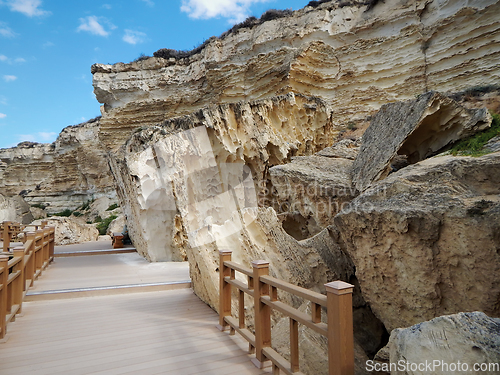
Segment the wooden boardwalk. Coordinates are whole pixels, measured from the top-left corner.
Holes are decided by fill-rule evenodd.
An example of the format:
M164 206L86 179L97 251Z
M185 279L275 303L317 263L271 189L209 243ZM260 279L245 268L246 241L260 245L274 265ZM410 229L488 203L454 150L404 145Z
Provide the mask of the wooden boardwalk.
M10 324L5 342L0 343L0 374L30 375L55 374L75 375L82 374L173 374L177 375L200 374L269 374L271 369L259 370L254 367L247 352L247 344L238 336L229 336L227 332L221 333L216 327L218 315L195 296L190 288L103 295L89 297L57 299L42 298L23 303L23 312L14 323ZM38 288L33 292L53 291L55 286L75 288L98 288L96 269L95 263L101 259L105 264L101 269L112 268L116 276L115 282L106 276L100 281L106 286L121 285L129 279L134 285L151 284L151 277L157 282L185 281L188 271L186 265L173 264L176 272L169 272L168 267L158 267L134 258L132 262L126 256L137 256L137 254L120 254L71 257L66 259L56 258L38 281ZM156 272L165 273L163 281ZM114 256L116 264L112 266Z

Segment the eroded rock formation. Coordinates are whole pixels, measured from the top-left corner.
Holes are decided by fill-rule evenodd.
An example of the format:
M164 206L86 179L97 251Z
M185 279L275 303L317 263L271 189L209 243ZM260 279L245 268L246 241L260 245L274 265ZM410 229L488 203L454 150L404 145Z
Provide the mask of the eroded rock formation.
M345 127L349 122L361 120L388 102L412 98L416 95L431 90L456 92L469 87L488 85L499 80L498 57L500 46L495 41L500 32L497 16L500 11L500 3L494 0L486 0L477 2L442 0L429 1L413 0L409 1L391 0L377 3L375 7L369 8L356 2L328 2L316 8L308 7L294 12L292 16L273 20L251 28L242 28L222 39L212 38L201 52L188 58L167 60L154 57L134 63L109 65L97 64L92 67L94 90L98 101L102 103L101 140L109 149L117 150L137 127L154 125L174 116L184 115L212 104L230 103L271 97L293 92L321 98L330 106L335 127Z
M55 142L51 144L39 144L27 142L21 143L17 147L6 149L0 149L0 193L6 196L13 196L21 194L29 204L45 206L47 211L52 213L75 208L92 199L102 196L116 197L114 182L110 172L105 151L98 142L99 119L95 119L86 123L65 128L60 134Z
M129 221L129 230L137 248L152 260L181 260L186 247L214 241L216 233L204 232L203 228L215 228L215 225L223 226L239 208L255 208L263 205L268 197L268 169L274 165L285 163L292 155L311 154L327 146L333 136L333 129L324 103L320 100L293 94L249 103L239 103L209 107L188 116L175 118L157 126L136 133L118 153L113 168L118 184L118 192L125 205L125 213L134 219ZM236 205L231 205L232 189L243 193Z
M350 205L335 217L334 221L340 232L340 239L356 267L356 274L365 298L389 331L399 327L406 327L437 316L465 311L479 310L495 317L500 316L500 252L500 152L476 158L445 156L428 159L395 172L353 200Z
M273 189L269 200L266 205L273 207L277 212L283 222L283 226L288 233L298 240L310 237L330 225L333 217L349 202L358 194L351 181L351 172L354 158L360 146L357 142L347 139L326 148L312 156L302 156L294 157L290 163L270 168L270 178Z
M0 222L6 221L10 221L17 222L23 224L27 224L33 221L33 216L30 210L30 206L26 203L22 197L18 195L10 198L4 196L0 194Z
M391 163L397 155L405 156L408 163L412 164L425 159L461 139L469 137L475 133L490 126L491 117L486 108L476 109L466 109L450 98L436 92L431 91L413 100L388 104L384 105L374 117L370 125L363 135L360 151L354 163L352 170L354 184L359 191L363 191L375 182L386 177L392 171Z
M403 329L396 329L392 332L388 345L383 349L389 353L389 363L396 364L402 361L417 364L424 363L431 363L432 367L421 367L415 371L410 368L404 368L390 373L418 375L433 373L446 373L498 374L500 370L500 319L491 318L480 311L443 316Z

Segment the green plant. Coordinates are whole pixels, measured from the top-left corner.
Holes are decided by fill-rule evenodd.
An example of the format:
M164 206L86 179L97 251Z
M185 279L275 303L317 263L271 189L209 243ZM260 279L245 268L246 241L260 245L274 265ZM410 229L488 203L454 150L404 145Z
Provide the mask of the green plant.
M73 211L69 209L66 209L62 211L57 213L54 213L53 216L68 217L72 215Z
M119 205L117 204L113 204L109 206L106 210L107 211L111 211L119 207Z
M96 216L95 220L94 218L94 223L99 223L103 221L103 220L100 216Z
M96 227L98 230L100 235L105 235L109 226L111 222L117 218L117 216L116 215L112 215L98 223Z
M483 150L484 145L492 138L500 134L500 115L492 113L493 120L490 128L489 128L477 133L470 137L460 141L453 146L450 151L454 156L458 155L471 156L480 156L488 153Z
M74 211L72 214L74 215L72 216L79 217L83 215L84 214L78 211Z

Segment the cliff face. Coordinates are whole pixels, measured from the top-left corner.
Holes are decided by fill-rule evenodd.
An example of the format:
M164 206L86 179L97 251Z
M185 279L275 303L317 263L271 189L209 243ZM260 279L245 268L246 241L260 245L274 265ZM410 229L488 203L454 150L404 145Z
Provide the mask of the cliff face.
M98 142L99 120L92 120L83 124L65 128L53 144L40 144L24 142L13 148L5 149L0 149L0 194L7 196L22 195L28 203L45 205L48 212L58 212L67 209L74 209L89 200L103 196L116 197L113 178L110 172L105 152Z
M153 125L172 117L187 114L211 104L228 103L266 98L291 92L322 98L331 109L334 126L341 128L365 118L387 102L410 98L429 90L458 91L469 87L490 85L498 81L500 74L498 67L500 25L497 21L500 4L493 0L474 1L447 1L392 0L379 3L369 11L366 6L340 4L332 1L314 9L310 7L294 12L293 16L273 20L251 28L243 28L221 39L213 38L200 53L181 60L154 58L128 64L103 65L98 63L92 67L95 93L98 101L102 103L101 142L115 151L137 127Z
M152 58L128 64L93 65L95 97L103 104L99 138L108 155L117 190L128 218L129 231L139 252L151 260L189 260L194 291L214 308L218 298L217 249L233 249L233 260L246 264L255 259L270 259L273 275L299 285L320 291L324 282L340 279L356 284L354 308L357 341L371 357L384 343L386 330L440 313L463 308L486 308L476 300L470 305L452 302L452 287L434 295L425 288L412 287L414 302L426 301L407 309L397 297L408 295L405 270L386 253L399 248L401 263L411 263L414 250L426 253L425 270L408 267L414 277L408 283L430 281L422 277L430 268L437 278L431 280L434 286L460 276L454 270L438 272L432 266L446 267L448 245L433 237L425 242L435 222L424 213L421 225L412 215L417 211L410 204L414 198L443 215L452 202L464 201L445 227L459 221L461 229L478 222L477 218L468 218L469 195L480 200L490 194L452 188L460 182L443 178L434 180L436 199L447 185L451 190L438 207L424 195L428 186L422 182L421 192L400 182L387 186L389 197L379 210L385 215L386 205L403 190L403 196L396 206L389 206L387 216L396 218L393 224L366 206L367 212L340 209L348 203L371 201L370 190L385 180L369 179L362 195L352 184L352 168L375 154L358 151L367 147L354 140L331 146L344 131L362 125L384 104L404 99L412 99L429 90L448 92L495 85L500 77L499 1L387 0L372 7L332 2L294 12L292 16L269 21L253 28L242 28L222 39L212 38L201 52L183 60ZM446 131L450 113L425 107L432 113L419 129L432 135L436 129ZM427 139L410 129L401 142L407 147L393 149L383 164L384 169L409 149L413 141ZM498 269L498 258L492 250L499 243L494 227L488 233L487 254L479 265L491 264L493 272ZM401 130L391 118L383 122L388 134L372 146L375 151L391 148L389 140ZM443 138L437 131L432 153L460 137ZM389 286L398 286L391 301L379 292ZM473 236L457 245L462 251L477 239ZM476 171L491 158L487 157L473 163ZM418 167L393 175L407 178ZM498 175L497 155L489 177ZM389 276L401 284L384 282L385 267ZM368 267L363 275L357 273L379 259L378 268ZM433 256L434 245L439 246L443 258ZM428 166L424 161L408 158L407 162ZM485 119L474 131L489 125L489 116ZM467 183L471 168L459 178ZM496 293L498 288L487 287L484 293ZM461 236L451 231L447 241ZM405 219L409 228L398 228ZM422 149L422 158L431 155ZM401 118L411 118L408 110ZM498 218L496 205L492 216ZM498 314L497 307L487 310Z
M209 107L189 115L175 118L136 133L112 158L112 169L117 181L118 192L129 218L129 231L139 252L152 260L181 260L185 255L186 247L194 247L215 241L218 234L211 230L218 225L224 226L238 208L255 208L266 205L269 194L267 184L269 166L286 163L295 154L308 155L326 147L333 137L333 131L326 107L322 101L298 95L289 95L247 103L235 103ZM239 196L237 205L233 207L233 191Z

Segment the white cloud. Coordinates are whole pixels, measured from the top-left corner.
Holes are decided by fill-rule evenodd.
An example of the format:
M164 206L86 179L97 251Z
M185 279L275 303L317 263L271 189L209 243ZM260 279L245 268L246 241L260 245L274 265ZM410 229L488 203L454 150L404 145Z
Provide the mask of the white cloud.
M268 2L270 0L182 0L181 11L187 13L190 18L201 19L207 19L221 16L228 19L232 23L240 22L246 19L248 15L250 6L256 3Z
M38 135L39 136L41 140L46 141L50 141L55 140L55 138L57 135L57 133L55 132L39 132Z
M109 4L104 4L103 3L102 8L109 10L113 9L111 8L113 7Z
M0 113L0 119L2 119L6 117L7 117L7 115L3 113Z
M143 43L146 39L147 35L143 32L127 29L125 30L125 34L123 37L123 41L130 44L134 45L139 43Z
M29 17L40 16L46 16L52 13L39 8L43 2L40 0L8 0L4 3L10 8L11 11L19 12L24 14Z
M88 16L84 18L80 18L80 25L77 29L77 31L86 31L92 34L102 36L108 36L110 33L110 31L106 30L103 24L106 24L110 30L117 28L106 19L106 18L94 16Z
M11 82L17 80L18 77L13 75L4 75L3 78L6 82Z
M8 57L4 55L0 55L0 60L1 62L5 62L9 64L18 63L23 63L27 61L23 58L17 58L13 59Z
M149 6L152 7L156 4L152 1L150 0L149 0L141 0Z
M0 36L4 37L9 38L15 37L17 35L6 23L2 22L0 22Z
M17 135L19 142L27 141L32 142L37 142L42 143L55 141L57 134L56 132L37 132L39 133L31 134L19 134Z

